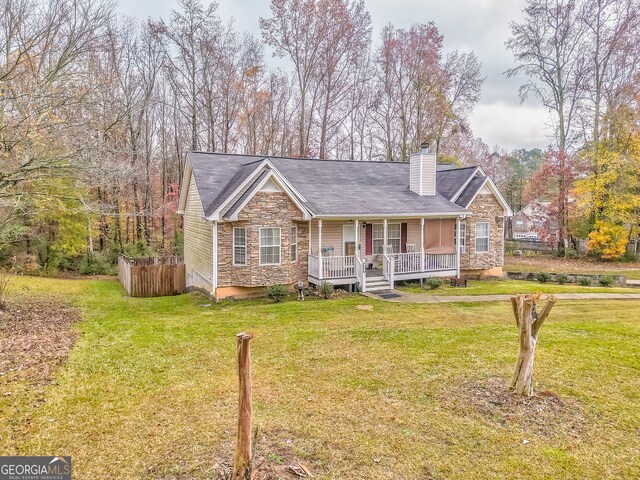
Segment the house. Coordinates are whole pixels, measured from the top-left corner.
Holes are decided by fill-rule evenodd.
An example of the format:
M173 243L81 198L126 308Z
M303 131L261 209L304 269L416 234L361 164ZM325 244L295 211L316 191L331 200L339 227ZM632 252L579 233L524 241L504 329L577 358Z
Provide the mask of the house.
M396 281L441 276L457 276L462 273L500 275L503 263L504 221L512 212L492 180L478 167L459 168L437 164L435 155L424 146L406 162L369 162L288 158L265 156L190 152L187 156L178 210L184 217L184 254L188 287L205 291L216 299L245 297L263 292L264 286L272 284L293 285L300 281L318 284L323 281L365 291L392 288Z
M558 222L556 217L550 214L550 202L535 200L528 204L521 210L513 215L510 219L511 240L528 240L536 242L543 242L556 245L558 236Z

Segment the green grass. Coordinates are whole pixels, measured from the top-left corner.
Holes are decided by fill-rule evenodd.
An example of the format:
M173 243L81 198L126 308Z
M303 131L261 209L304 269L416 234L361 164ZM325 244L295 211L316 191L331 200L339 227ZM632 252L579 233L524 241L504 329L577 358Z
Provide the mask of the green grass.
M528 419L475 408L468 385L508 382L515 361L517 336L509 303L414 305L392 304L355 295L331 301L268 303L260 300L201 306L208 302L198 295L145 299L124 298L117 282L18 278L15 287L36 295L53 290L79 306L85 318L78 326L82 335L63 369L43 393L45 401L40 408L24 404L24 415L31 419L31 428L6 450L11 453L73 455L74 479L127 479L212 478L214 459L229 459L233 451L236 410L235 333L253 331L254 418L261 431L257 453L281 464L294 456L312 466L320 479L412 479L429 478L520 479L565 478L569 479L638 478L640 474L640 324L637 313L640 301L559 302L541 332L536 359L535 389L557 392L569 410L540 430L536 412ZM371 311L356 308L364 303L373 307Z
M566 284L562 285L551 283L542 283L529 281L507 280L469 280L467 287L452 287L447 284L436 289L429 289L427 285L423 288L416 284L398 287L399 290L411 293L422 293L436 295L488 295L525 293L530 292L540 291L544 293L640 293L640 289L634 288L609 287L595 286L582 286L575 284Z

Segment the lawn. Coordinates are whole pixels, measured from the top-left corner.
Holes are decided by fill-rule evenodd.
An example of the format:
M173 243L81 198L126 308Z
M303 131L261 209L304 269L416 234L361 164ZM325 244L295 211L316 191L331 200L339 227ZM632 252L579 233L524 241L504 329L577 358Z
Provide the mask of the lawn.
M505 255L504 271L529 272L571 273L596 274L604 274L623 275L630 279L640 279L640 262L604 262L586 258L581 258L575 259L559 257L552 255L539 255L531 257L517 257Z
M57 372L55 382L44 389L39 407L25 402L18 417L27 425L10 445L2 443L4 453L73 455L74 479L215 479L216 465L228 460L233 450L236 410L235 333L253 331L254 417L259 429L257 456L275 464L298 460L310 466L319 479L449 479L636 478L640 477L640 321L637 314L640 301L559 302L541 332L536 360L535 387L540 394L530 403L515 403L504 393L515 361L517 336L509 303L413 305L392 304L356 295L328 301L317 300L272 304L261 300L210 305L199 295L149 299L124 298L117 282L19 278L14 288L31 296L54 292L77 305L85 318L77 326L80 336L65 366ZM0 383L0 395L12 386Z
M636 288L609 287L595 286L583 286L576 284L539 283L530 281L508 280L468 280L468 287L451 287L446 283L442 286L436 289L431 289L425 284L424 288L419 286L419 283L411 283L404 286L397 287L399 290L411 293L422 293L436 295L483 295L514 294L522 292L528 292L539 291L547 293L640 293L640 289Z

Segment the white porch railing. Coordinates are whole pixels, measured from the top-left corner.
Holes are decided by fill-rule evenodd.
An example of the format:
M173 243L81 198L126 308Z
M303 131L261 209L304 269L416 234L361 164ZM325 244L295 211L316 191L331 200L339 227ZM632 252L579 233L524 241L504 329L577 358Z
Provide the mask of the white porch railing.
M356 277L356 256L340 256L322 257L321 261L317 256L312 255L308 255L309 263L308 270L310 275L319 278L345 278ZM320 265L322 268L320 271Z
M366 263L356 256L356 276L360 285L360 292L366 292Z
M456 253L446 254L424 254L424 265L422 261L423 255L420 251L411 253L391 254L383 254L383 276L392 283L396 274L405 274L449 270L456 270L457 266ZM366 262L355 256L340 256L322 257L321 262L318 257L310 254L308 258L308 271L311 276L321 279L357 278L361 285L366 289Z
M316 256L309 254L308 257L308 271L309 275L310 275L317 278L322 278L319 271L319 258Z
M425 258L424 271L449 270L453 270L457 269L456 256L455 252L450 254L425 254Z
M422 271L422 254L419 252L414 252L410 253L403 253L390 255L395 259L395 273L403 274L406 273L416 273Z
M383 275L389 282L392 288L394 288L394 280L395 264L395 260L394 256L386 253L383 256Z

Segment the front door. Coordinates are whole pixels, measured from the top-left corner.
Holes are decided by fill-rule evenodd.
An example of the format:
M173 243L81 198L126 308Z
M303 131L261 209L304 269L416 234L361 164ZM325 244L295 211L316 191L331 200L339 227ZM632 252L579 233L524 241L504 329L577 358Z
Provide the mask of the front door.
M352 256L356 255L356 246L355 237L354 224L343 224L343 255L348 256Z

